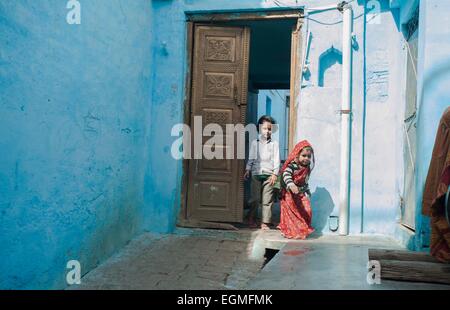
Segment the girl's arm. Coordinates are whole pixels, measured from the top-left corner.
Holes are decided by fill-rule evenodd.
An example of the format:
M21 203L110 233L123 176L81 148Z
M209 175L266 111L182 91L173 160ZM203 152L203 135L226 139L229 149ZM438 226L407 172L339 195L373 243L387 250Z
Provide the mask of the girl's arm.
M282 177L283 178L283 182L285 183L287 188L292 192L296 193L298 192L298 188L297 187L293 181L293 175L294 167L291 165L293 164L289 164L283 172Z

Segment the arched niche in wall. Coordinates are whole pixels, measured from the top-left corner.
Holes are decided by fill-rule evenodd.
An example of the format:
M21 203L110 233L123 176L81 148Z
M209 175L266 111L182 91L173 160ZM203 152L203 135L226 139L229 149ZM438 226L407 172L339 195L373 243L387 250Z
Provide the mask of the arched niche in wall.
M379 0L371 0L367 1L366 6L368 10L367 17L367 24L380 24L381 20L381 14L380 16L381 8L381 4Z
M319 68L318 83L319 87L341 87L341 78L342 52L332 46L321 54L319 58Z

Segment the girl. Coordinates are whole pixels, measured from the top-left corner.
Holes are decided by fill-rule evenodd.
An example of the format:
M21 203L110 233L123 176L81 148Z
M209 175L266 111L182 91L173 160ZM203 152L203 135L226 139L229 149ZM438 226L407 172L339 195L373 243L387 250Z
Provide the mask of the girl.
M280 172L282 177L281 204L280 224L277 226L281 231L283 236L287 238L298 239L304 239L315 230L311 227L312 213L309 197L310 193L308 186L308 179L314 165L314 155L312 146L308 141L304 140L297 144L284 164Z

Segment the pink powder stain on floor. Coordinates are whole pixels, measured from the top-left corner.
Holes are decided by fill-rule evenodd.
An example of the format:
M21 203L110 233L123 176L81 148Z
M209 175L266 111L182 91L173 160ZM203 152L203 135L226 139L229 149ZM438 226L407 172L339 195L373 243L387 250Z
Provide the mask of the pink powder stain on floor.
M303 254L304 254L309 251L307 250L291 250L287 251L284 251L283 254L289 256L297 256Z

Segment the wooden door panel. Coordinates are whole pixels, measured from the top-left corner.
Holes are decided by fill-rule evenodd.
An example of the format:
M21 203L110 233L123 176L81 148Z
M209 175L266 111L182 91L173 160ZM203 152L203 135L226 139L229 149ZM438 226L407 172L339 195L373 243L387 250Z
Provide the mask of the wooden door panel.
M193 64L191 111L191 125L194 126L194 116L202 116L202 129L209 124L218 124L223 131L222 142L213 146L222 153L223 159L191 159L189 165L189 171L187 201L187 219L229 222L241 222L243 210L243 194L242 175L244 166L243 160L236 159L236 140L234 144L234 159L226 159L227 146L225 145L226 139L226 124L245 123L245 108L247 95L249 29L244 27L224 27L204 25L196 25L194 31ZM205 136L202 140L202 146L211 144L211 137ZM191 128L193 134L195 129Z

